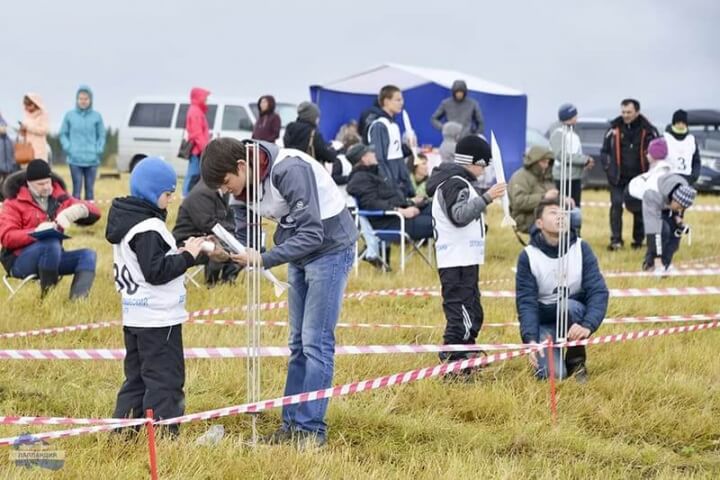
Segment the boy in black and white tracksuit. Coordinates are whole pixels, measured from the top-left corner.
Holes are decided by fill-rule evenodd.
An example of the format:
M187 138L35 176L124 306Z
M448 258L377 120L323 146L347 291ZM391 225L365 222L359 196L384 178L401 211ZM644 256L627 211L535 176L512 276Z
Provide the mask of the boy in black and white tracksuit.
M486 141L476 136L469 136L460 140L456 146L455 163L445 163L436 168L428 182L428 194L433 196L432 214L435 231L436 256L442 288L443 307L447 322L443 340L444 344L474 344L483 322L483 310L480 302L479 279L479 265L484 263L485 227L483 214L490 203L504 194L506 187L504 183L495 185L482 194L477 185L477 180L491 160L491 150ZM453 361L466 358L473 352L444 352L439 355L441 360Z
M201 248L203 238L189 238L180 251L166 225L167 207L176 186L176 176L172 167L162 159L149 157L145 159L133 170L130 181L131 196L114 200L109 212L106 239L113 245L114 275L117 290L121 293L123 326L126 355L124 362L125 380L118 394L114 418L144 418L146 409L153 409L156 420L184 415L184 387L185 375L182 336L182 323L186 321L184 275L187 269L193 266ZM170 434L177 435L178 425L168 427Z

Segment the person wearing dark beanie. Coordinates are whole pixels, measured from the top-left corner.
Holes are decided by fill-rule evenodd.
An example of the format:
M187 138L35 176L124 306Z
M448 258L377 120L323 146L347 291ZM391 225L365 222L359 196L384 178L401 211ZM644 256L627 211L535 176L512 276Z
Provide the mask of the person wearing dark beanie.
M176 187L176 174L171 165L159 157L146 157L134 168L130 180L131 196L114 199L108 215L106 238L112 245L116 288L122 296L122 318L126 355L124 364L125 380L117 396L114 418L135 418L143 415L146 409L152 409L156 419L177 417L184 414L184 390L185 374L182 337L182 325L186 319L184 275L201 252L204 237L188 238L183 248L178 249L174 238L166 226L167 208L173 197ZM167 428L170 434L176 436L179 431L177 424Z
M75 199L69 195L61 178L52 173L50 165L41 158L30 161L25 171L16 172L8 178L3 186L6 201L0 214L0 243L3 247L0 258L10 277L26 278L34 274L39 280L42 299L58 283L61 276L73 276L70 292L70 299L87 298L94 281L96 264L96 253L89 249L67 251L63 249L63 232L73 224L90 226L100 218L100 212L93 204Z
M668 125L663 135L666 141L668 149L667 161L671 166L673 172L682 176L691 185L695 183L699 177L701 168L701 161L699 148L695 136L689 132L688 125L688 114L685 110L679 109L674 112L672 116L672 124Z
M312 102L304 101L299 104L297 110L298 114L296 120L287 125L283 139L283 143L284 147L299 150L308 154L322 164L331 166L338 161L336 152L328 146L318 127L320 114L319 108Z
M574 104L567 103L560 106L558 112L558 119L560 123L552 132L550 136L550 144L554 157L552 172L553 179L557 189L561 190L560 178L563 152L570 158L565 158L566 164L569 160L568 181L568 186L570 190L570 196L573 200L577 209L581 207L582 177L585 170L593 167L594 163L593 158L583 153L581 141L574 128L577 123L578 111Z
M26 172L26 181L35 181L39 180L51 178L51 169L48 163L41 159L35 159L30 162L27 167Z
M443 306L446 322L443 344L474 344L481 328L484 316L480 300L479 281L479 266L484 263L485 241L485 230L484 213L491 202L505 194L506 185L498 182L484 193L479 187L477 180L492 161L490 147L486 141L478 136L470 135L460 139L456 147L454 163L442 163L435 169L427 185L428 194L433 196L432 208L437 266L442 288ZM440 354L441 361L453 361L471 358L478 353L469 350ZM450 376L466 380L472 372L467 370Z

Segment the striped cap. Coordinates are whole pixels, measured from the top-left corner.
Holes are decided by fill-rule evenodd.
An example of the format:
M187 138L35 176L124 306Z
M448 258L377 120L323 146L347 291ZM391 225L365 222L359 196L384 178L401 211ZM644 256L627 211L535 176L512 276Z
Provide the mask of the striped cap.
M685 209L689 208L693 203L695 199L697 193L695 189L686 185L682 185L675 190L672 195L672 199L674 200L679 204Z
M455 163L466 165L474 165L488 166L491 160L491 149L487 142L481 137L474 135L470 135L460 139L456 146L454 158Z

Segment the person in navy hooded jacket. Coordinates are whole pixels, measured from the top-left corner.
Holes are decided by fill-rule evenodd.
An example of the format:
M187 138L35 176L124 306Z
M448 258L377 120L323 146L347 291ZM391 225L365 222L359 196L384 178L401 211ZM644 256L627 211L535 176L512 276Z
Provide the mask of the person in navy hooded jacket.
M535 212L535 223L530 232L530 243L520 254L517 265L516 282L516 303L520 325L520 333L524 343L539 343L551 336L557 342L556 329L558 250L561 212L557 199L547 199L540 202ZM570 257L568 277L569 301L568 307L569 317L567 339L571 341L586 339L600 327L607 311L609 292L595 256L589 244L581 240L573 230L568 253ZM579 382L587 381L585 346L569 347L564 359L560 349L555 350L555 377L561 379L574 374ZM529 356L537 378L545 379L549 376L547 351L539 351Z

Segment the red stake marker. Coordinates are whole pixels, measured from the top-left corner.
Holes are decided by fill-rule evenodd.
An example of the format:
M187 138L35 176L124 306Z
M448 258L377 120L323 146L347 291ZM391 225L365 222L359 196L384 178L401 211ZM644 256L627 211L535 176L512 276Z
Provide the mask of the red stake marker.
M552 419L552 423L555 427L557 424L557 414L556 391L555 379L554 354L553 341L552 337L548 336L549 347L548 352L549 374L550 396L550 406Z
M146 416L148 420L146 424L148 434L149 452L149 456L151 476L151 480L158 480L157 463L156 445L155 436L155 430L153 420L153 409L146 409Z

